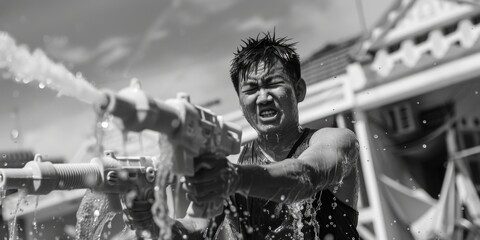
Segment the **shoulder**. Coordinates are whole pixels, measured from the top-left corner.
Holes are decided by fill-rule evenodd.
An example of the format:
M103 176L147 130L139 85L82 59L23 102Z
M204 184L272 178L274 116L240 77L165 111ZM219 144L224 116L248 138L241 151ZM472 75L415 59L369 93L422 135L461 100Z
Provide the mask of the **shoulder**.
M330 128L323 128L315 130L310 139L310 145L325 144L328 146L333 144L343 146L348 146L357 144L357 139L353 131L346 128L334 128L328 127Z

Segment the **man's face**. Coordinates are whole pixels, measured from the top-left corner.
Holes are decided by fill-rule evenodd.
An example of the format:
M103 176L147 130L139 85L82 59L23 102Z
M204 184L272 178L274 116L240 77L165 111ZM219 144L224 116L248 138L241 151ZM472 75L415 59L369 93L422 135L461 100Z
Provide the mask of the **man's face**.
M270 69L266 69L263 61L258 64L257 69L253 68L248 72L245 79L240 76L239 89L239 99L241 107L245 117L249 123L259 134L278 133L282 131L291 129L291 127L297 128L298 124L298 102L295 93L295 87L292 79L285 72L281 62L277 61Z

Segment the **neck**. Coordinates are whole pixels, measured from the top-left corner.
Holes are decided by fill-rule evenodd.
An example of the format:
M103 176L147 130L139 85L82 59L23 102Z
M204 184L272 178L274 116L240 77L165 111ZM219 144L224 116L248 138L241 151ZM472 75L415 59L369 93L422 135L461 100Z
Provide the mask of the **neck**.
M289 152L292 147L302 134L303 130L297 125L296 127L288 128L288 131L278 131L276 132L259 134L257 141L258 145L264 154L272 160L274 161L278 161L282 160L286 158Z

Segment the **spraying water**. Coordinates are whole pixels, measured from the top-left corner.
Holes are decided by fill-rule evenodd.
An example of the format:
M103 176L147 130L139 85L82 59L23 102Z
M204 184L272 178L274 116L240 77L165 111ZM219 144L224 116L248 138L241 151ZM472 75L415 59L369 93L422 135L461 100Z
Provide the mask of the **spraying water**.
M33 221L32 223L35 234L36 235L38 235L37 217L37 210L39 202L40 195L39 197L39 195L35 197L35 206L34 210Z
M16 230L17 228L16 223L17 215L19 211L21 203L24 201L25 201L27 195L26 192L19 190L18 194L18 201L15 208L13 215L14 216L11 222L10 221L9 238L10 240L14 240L18 239L18 236L16 236Z
M171 174L172 164L171 160L174 156L173 146L165 135L160 135L159 142L160 148L162 150L156 167L157 171L155 193L155 202L153 203L152 210L154 220L160 230L159 239L171 239L171 228L174 222L169 216L166 192L166 188L169 183L172 182L173 175ZM178 199L177 195L174 199ZM178 194L178 191L175 192Z
M17 45L14 39L6 33L0 31L0 69L3 69L7 72L2 76L12 76L18 82L28 83L34 81L38 82L40 88L47 87L57 91L59 95L67 95L78 99L89 104L101 104L107 101L102 93L85 80L82 75L78 73L74 75L64 65L56 63L49 59L42 50L36 49L32 54L26 45Z

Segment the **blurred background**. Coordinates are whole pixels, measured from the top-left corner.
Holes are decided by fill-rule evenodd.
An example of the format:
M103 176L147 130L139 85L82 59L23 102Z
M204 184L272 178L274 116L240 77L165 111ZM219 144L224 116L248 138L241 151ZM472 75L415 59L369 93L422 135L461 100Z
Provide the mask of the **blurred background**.
M427 240L431 239L480 240L480 108L480 0L302 0L294 1L278 0L248 1L230 0L164 1L88 0L83 1L47 0L41 1L3 0L0 4L0 31L8 32L19 44L25 44L31 49L40 48L54 61L64 64L71 72L80 74L97 88L117 91L128 86L133 78L139 79L144 90L151 96L163 100L175 97L177 92L189 92L193 103L210 109L243 128L243 143L255 139L256 134L248 125L239 110L236 94L228 77L230 61L241 40L268 31L291 38L297 45L302 63L302 75L308 85L306 99L300 105L300 123L307 128L336 127L348 128L356 132L360 145L360 186L358 231L364 240L404 239ZM94 137L100 126L104 134L102 141L104 148L134 156L143 155L156 156L160 150L157 137L148 132L139 134L121 135L103 119L98 119L92 107L71 97L63 96L35 82L15 82L8 73L0 72L0 152L3 161L10 165L33 159L33 154L39 153L51 162L86 162L96 154ZM26 206L19 214L12 212L19 200L12 193L3 204L3 219L10 222L18 214L19 233L23 239L68 239L75 236L76 211L85 192L61 191L41 199L39 206ZM123 239L117 235L125 225L120 217L104 231L103 239ZM33 233L32 220L48 230ZM7 236L3 227L0 232Z

